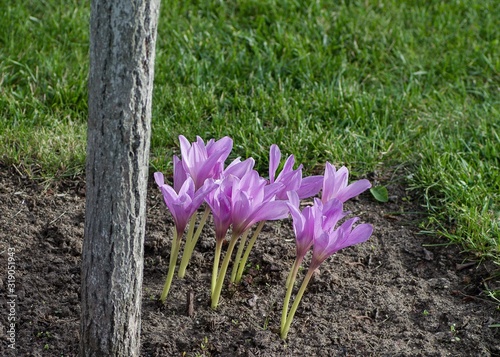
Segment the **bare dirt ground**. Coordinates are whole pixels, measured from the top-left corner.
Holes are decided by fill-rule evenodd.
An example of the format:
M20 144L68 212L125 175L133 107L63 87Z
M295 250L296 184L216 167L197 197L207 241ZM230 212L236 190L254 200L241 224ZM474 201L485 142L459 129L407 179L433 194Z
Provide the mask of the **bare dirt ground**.
M206 227L184 280L175 279L165 307L157 303L167 270L172 222L154 183L150 187L146 240L143 295L142 356L500 356L500 329L489 326L500 322L500 314L495 303L487 298L482 291L486 279L490 287L499 286L498 278L492 278L493 268L489 263L472 263L453 246L435 246L443 242L419 233L423 216L416 197L410 198L402 185L389 186L391 201L386 204L375 203L367 194L347 207L375 227L374 235L364 244L346 249L324 262L320 272L310 284L299 307L287 341L282 341L278 334L285 281L294 258L293 232L290 219L266 225L252 253L243 283L236 286L225 286L219 309L214 311L209 308L209 286L214 244L210 223ZM84 221L84 181L68 180L50 186L24 178L10 168L0 167L0 356L74 356L78 355L80 299L80 268ZM8 349L9 311L7 261L9 249L15 252L15 351ZM194 294L194 313L189 315L186 306L190 293Z

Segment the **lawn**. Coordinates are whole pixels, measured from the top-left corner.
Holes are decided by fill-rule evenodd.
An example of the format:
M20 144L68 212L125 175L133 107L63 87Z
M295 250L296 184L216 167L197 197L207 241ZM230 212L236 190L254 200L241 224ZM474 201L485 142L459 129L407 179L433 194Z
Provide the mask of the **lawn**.
M269 146L276 142L286 154L293 154L309 173L319 171L327 160L337 165L346 164L357 177L369 175L384 184L397 180L404 183L421 202L429 217L421 230L458 244L481 260L487 258L500 264L500 5L497 0L445 1L328 1L260 0L218 1L163 1L158 34L153 111L151 170L171 171L170 155L179 152L177 136L182 134L194 141L196 134L206 139L228 135L234 139L234 155L256 158L259 172L266 173ZM89 1L65 0L25 1L5 0L2 5L0 27L0 161L35 179L55 180L83 175L86 137Z

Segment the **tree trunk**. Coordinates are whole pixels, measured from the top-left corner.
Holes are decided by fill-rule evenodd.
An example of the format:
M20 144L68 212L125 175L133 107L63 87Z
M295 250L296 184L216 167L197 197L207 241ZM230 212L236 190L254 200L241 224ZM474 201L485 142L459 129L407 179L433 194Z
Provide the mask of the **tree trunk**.
M86 213L82 265L81 317L80 356L139 356L140 336L141 291L143 268L143 249L146 212L145 207L149 157L151 109L156 37L159 6L159 0L93 0L91 6L90 34L89 114L88 125L86 175Z

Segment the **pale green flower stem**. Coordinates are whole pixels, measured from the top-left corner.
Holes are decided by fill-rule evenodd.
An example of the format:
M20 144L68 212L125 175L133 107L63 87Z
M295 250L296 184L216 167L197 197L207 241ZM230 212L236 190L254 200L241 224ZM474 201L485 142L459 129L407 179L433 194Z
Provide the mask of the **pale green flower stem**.
M292 321L302 297L309 282L312 276L314 271L313 269L309 269L296 296L294 302L286 319L285 324L281 326L281 337L283 340L287 337L290 327ZM288 299L289 301L291 293L291 290L293 286L292 281L291 281L287 290Z
M235 258L231 275L230 281L234 283L236 278L236 274L238 269L238 266L240 263L241 258L248 234L249 234L249 230L246 230L242 235L237 252Z
M226 253L222 265L221 270L219 271L215 287L211 297L211 308L216 309L219 301L223 283L231 257L233 251L236 243L238 240L239 236L233 233L232 237L231 239Z
M236 283L240 282L243 274L246 263L249 257L249 255L254 245L256 240L262 229L265 223L265 221L261 221L257 227L251 239L248 244L247 248L242 259L240 260L238 264L235 261L235 265L233 268L233 273L235 270L237 266L238 270L236 275L235 280L232 279L231 281L235 281Z
M285 325L288 311L289 303L296 278L302 259L295 259L295 260L289 274L287 279L286 284L287 289L283 305L281 321L281 330L283 330Z
M213 296L217 280L218 269L222 247L223 240L217 240L216 243L214 260L212 273L211 284L211 296Z
M180 246L180 239L178 239L177 230L174 229L174 234L172 242L168 271L166 280L163 289L160 299L161 303L164 304L170 289L175 270L178 255Z
M187 266L189 263L193 252L197 242L201 234L203 228L206 222L210 212L209 206L207 205L204 212L202 217L199 223L196 231L193 235L196 218L196 213L191 218L189 224L189 229L187 234L186 241L183 254L178 273L178 278L184 278L186 271Z
M296 276L304 257L299 258L301 259L297 258L295 259L294 264L290 273L288 276L286 283L286 287L288 288L290 284L291 283L292 283L292 287L295 282Z

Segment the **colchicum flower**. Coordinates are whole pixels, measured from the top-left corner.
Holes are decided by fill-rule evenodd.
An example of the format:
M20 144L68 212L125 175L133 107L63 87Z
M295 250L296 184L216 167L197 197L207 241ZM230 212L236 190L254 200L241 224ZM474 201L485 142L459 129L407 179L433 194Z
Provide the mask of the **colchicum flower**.
M162 173L158 172L154 174L155 180L161 191L165 203L171 213L175 223L177 236L182 236L190 218L196 211L204 201L206 194L211 190L215 188L213 180L209 179L207 181L199 190L195 191L194 183L191 177L187 178L177 192L170 186L164 182L164 177Z
M269 180L264 179L253 168L256 162L251 158L242 161L238 157L225 168L225 161L232 150L233 142L228 136L216 141L212 139L206 143L198 136L193 144L180 134L181 157L173 156L173 187L167 184L162 173L155 173L154 178L161 191L165 203L172 215L175 225L167 277L160 299L164 303L172 282L183 234L188 227L184 251L179 269L179 277L183 277L196 243L210 212L212 212L216 244L211 283L211 306L214 310L218 305L222 287L232 254L237 242L239 246L233 261L232 282L240 281L250 252L265 221L282 219L291 214L296 241L296 256L286 282L286 292L283 307L280 332L282 339L286 338L300 301L315 270L329 257L343 248L364 242L372 235L373 227L368 224L355 225L359 218L344 219L348 213L343 210L343 203L371 187L369 180L361 180L348 184L348 169L344 166L337 170L332 164L326 163L324 176L302 177L302 164L294 170L295 158L291 154L285 161L279 174L281 155L278 145L271 145L269 155ZM308 251L312 251L311 262L290 309L290 301L299 269ZM223 260L219 267L222 245L231 226L232 234ZM322 188L321 199L315 197L312 204L300 210L300 200L317 195ZM205 211L195 230L198 209L205 202ZM246 238L253 226L258 223L253 235L246 246Z
M216 188L212 179L207 179L202 187L195 191L194 182L191 177L187 177L183 184L180 187L178 192L173 188L164 182L164 177L162 173L158 172L154 174L155 180L161 191L165 203L171 213L175 223L174 237L172 243L169 267L165 284L160 299L164 303L169 291L171 284L179 251L181 238L190 219L204 201L206 194ZM173 180L176 181L176 176Z
M354 223L360 218L355 217L346 221L336 228L339 222L346 214L343 210L343 202L361 193L372 186L368 180L359 180L347 186L348 170L343 166L338 172L332 164L326 163L322 199L315 199L313 207L305 207L302 213L298 210L298 198L296 194L289 194L289 207L292 215L297 247L297 256L287 281L287 290L283 306L281 325L281 338L286 339L293 318L305 290L314 272L324 260L343 248L364 242L370 237L374 228L368 224L361 224L353 228ZM310 265L290 310L287 314L290 299L298 268L311 245L313 253Z
M371 184L368 180L364 179L356 181L348 185L348 169L343 165L337 172L336 167L327 162L325 167L325 171L322 194L322 202L324 203L329 201L335 197L343 203L352 198L360 194L370 188Z
M319 228L319 237L316 232L313 243L313 254L310 266L305 276L302 284L296 296L289 313L287 314L286 310L288 307L296 274L296 269L295 264L292 269L288 284L283 308L281 324L281 335L282 339L286 339L292 321L298 306L308 284L314 272L323 261L341 249L353 245L364 242L371 236L373 229L371 225L367 224L362 224L352 229L353 224L358 218L353 218L343 223L339 228L328 231L323 231Z
M232 207L231 212L233 225L233 229L237 234L241 234L247 230L254 224L263 220L275 220L285 218L289 212L285 202L274 200L275 194L283 185L278 183L268 185L266 180L259 176L258 172L253 170L246 173L241 179L235 178L232 188Z
M288 214L288 208L285 201L274 201L275 192L281 187L281 184L268 185L266 180L261 177L254 169L246 173L240 178L233 176L232 180L231 201L231 210L232 236L220 270L217 277L215 287L212 293L212 308L216 308L219 300L223 282L233 250L240 236L245 237L252 225L258 222L266 220L273 220L285 218ZM245 256L243 260L240 259L245 241L242 239L240 246L234 261L232 280L235 281L240 272L238 268L245 262ZM243 269L240 270L242 275Z
M286 201L288 192L296 192L299 199L307 198L316 195L320 190L323 180L323 176L312 176L302 179L302 164L295 171L293 168L295 162L293 154L287 158L283 168L276 178L276 174L281 158L281 153L279 147L274 144L270 146L269 163L269 184L263 188L268 195L274 195L273 201ZM243 251L247 236L248 230L243 233L239 248L236 256L235 263L231 277L231 282L240 282L246 262L259 234L267 220L259 218L260 220L248 244L241 260L240 259Z
M198 136L197 141L191 144L182 134L179 136L182 164L186 173L192 178L195 184L195 189L199 189L204 183L207 178L218 179L223 170L224 163L231 151L233 143L231 138L225 137L217 141L211 140L205 145L204 141Z
M195 184L196 191L204 184L205 180L210 179L218 180L223 172L224 167L224 163L231 151L233 143L232 139L228 137L224 137L217 141L213 139L209 140L206 145L202 139L197 136L197 140L191 144L184 136L180 135L179 137L181 152L182 165L187 176L191 177ZM196 232L194 231L197 215L192 216L190 222L181 262L179 268L178 276L182 279L185 275L187 266L190 260L196 244L210 212L209 207L206 207L203 215L198 224ZM245 164L237 165L239 161L235 160L235 170L245 168Z
M281 153L279 147L274 144L270 146L269 167L269 180L271 184L278 183L282 183L283 187L276 193L276 199L281 200L287 200L287 192L291 191L295 191L300 199L303 199L311 197L317 194L321 188L323 180L323 176L311 176L304 178L302 176L302 164L295 171L293 168L295 162L294 155L290 155L286 160L282 170L276 178L276 172L281 159Z
M319 222L317 218L318 213L314 206L305 207L301 213L299 207L300 201L297 193L293 191L288 192L289 203L287 203L293 220L293 227L296 239L296 259L295 259L287 279L286 286L287 290L282 311L282 329L286 321L289 302L297 273L302 262L305 256L313 244L314 240L314 233L318 229L316 226Z
M212 213L215 231L216 244L212 274L211 285L211 295L214 292L218 273L219 264L223 241L224 241L228 230L232 222L231 215L231 201L232 185L234 176L229 176L220 181L218 188L207 195L206 201L211 209Z

